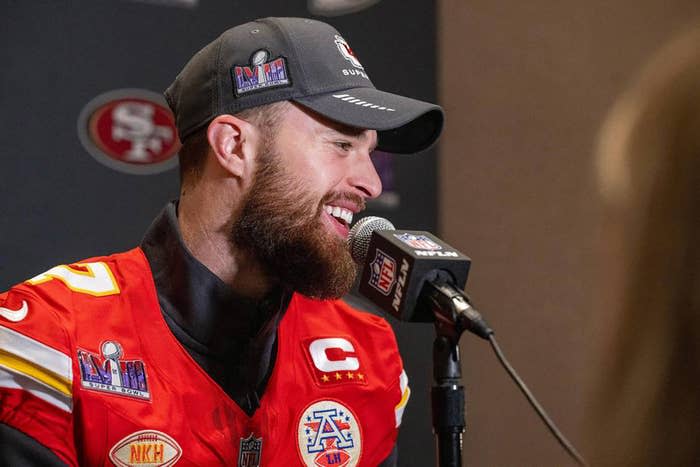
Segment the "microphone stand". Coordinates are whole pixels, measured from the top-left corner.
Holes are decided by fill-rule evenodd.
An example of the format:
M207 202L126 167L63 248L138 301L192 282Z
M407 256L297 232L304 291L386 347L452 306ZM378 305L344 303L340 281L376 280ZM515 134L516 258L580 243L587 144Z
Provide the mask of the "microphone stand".
M432 415L433 430L436 437L438 458L437 467L462 467L463 434L465 430L465 392L461 382L461 371L459 347L459 340L464 330L483 332L480 316L470 305L463 293L455 288L446 280L438 278L425 282L423 291L428 306L434 315L434 323L436 334L433 346L433 369L434 383L431 389ZM478 316L476 326L472 321Z

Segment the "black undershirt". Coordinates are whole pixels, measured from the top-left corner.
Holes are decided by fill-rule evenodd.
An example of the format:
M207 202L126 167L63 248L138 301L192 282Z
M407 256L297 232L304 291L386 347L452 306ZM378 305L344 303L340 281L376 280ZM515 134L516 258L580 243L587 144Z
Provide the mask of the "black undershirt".
M272 291L263 300L254 300L236 295L231 288L191 255L182 240L178 225L175 203L169 203L149 228L141 245L152 271L163 316L171 331L192 357L229 396L250 416L255 412L274 365L277 328L291 297L290 293L279 288Z

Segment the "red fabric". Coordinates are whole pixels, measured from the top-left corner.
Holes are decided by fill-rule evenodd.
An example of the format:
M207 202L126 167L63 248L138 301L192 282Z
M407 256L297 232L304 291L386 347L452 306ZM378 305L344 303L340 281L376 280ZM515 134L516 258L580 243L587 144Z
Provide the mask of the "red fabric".
M73 415L63 412L23 391L3 389L0 420L25 432L53 451L70 465L112 465L108 452L123 439L140 430L158 431L174 439L183 450L177 466L238 465L241 440L248 437L262 438L261 465L304 465L305 441L298 436L302 413L316 401L334 401L348 409L356 426L352 435L361 438L361 454L354 453L350 465L375 466L389 455L397 436L394 408L401 398L399 379L402 368L393 332L382 318L354 310L340 301L318 301L295 295L280 324L276 362L259 408L250 419L193 360L172 334L162 317L148 263L139 248L122 254L88 260L106 262L119 286L120 294L93 296L71 291L58 279L35 285L22 284L12 290L14 306L29 298L29 316L16 324L0 318L0 325L14 329L70 355L73 360ZM77 357L78 349L99 356L104 341L117 341L123 350L121 361L141 361L145 366L150 400L83 388ZM359 360L359 370L344 373L336 383L325 385L320 378L325 374L315 366L308 345L318 338L345 338L355 348L351 353L330 348L325 357L334 362L352 357ZM362 373L363 384L355 384L347 373L353 373L353 379ZM347 458L345 452L335 458L328 454L327 461ZM327 453L333 452L333 442L326 440ZM0 295L1 306L8 295Z

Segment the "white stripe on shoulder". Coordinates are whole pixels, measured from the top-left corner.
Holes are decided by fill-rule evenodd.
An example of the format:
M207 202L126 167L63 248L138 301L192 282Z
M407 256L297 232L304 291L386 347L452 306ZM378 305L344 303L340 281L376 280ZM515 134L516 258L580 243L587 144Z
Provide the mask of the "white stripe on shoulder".
M396 425L397 429L401 424L403 414L411 393L410 388L408 385L408 377L403 369L399 378L401 393L401 399L395 407L395 413Z
M402 392L408 387L408 378L406 373L404 369L402 371L399 378L400 384L400 388Z
M0 324L0 351L9 358L18 358L40 371L44 371L52 374L70 385L73 379L72 366L72 360L70 356L64 353L54 349L38 341L6 327ZM7 368L11 370L14 368Z
M12 372L0 367L0 387L12 389L21 389L68 413L72 413L72 398L65 395L61 392L49 387L30 378L22 374Z

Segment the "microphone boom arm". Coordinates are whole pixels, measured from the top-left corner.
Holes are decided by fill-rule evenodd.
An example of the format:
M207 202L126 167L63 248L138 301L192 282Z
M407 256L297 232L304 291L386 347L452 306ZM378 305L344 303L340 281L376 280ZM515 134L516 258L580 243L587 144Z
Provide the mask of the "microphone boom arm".
M454 287L448 273L439 270L436 278L425 281L421 295L425 300L423 305L428 306L435 318L434 322L436 336L433 347L433 368L434 384L431 390L433 429L437 439L438 467L458 467L462 466L463 434L465 430L465 405L464 388L461 383L461 368L459 348L459 339L465 329L485 339L493 332L480 315L470 304L465 294Z

